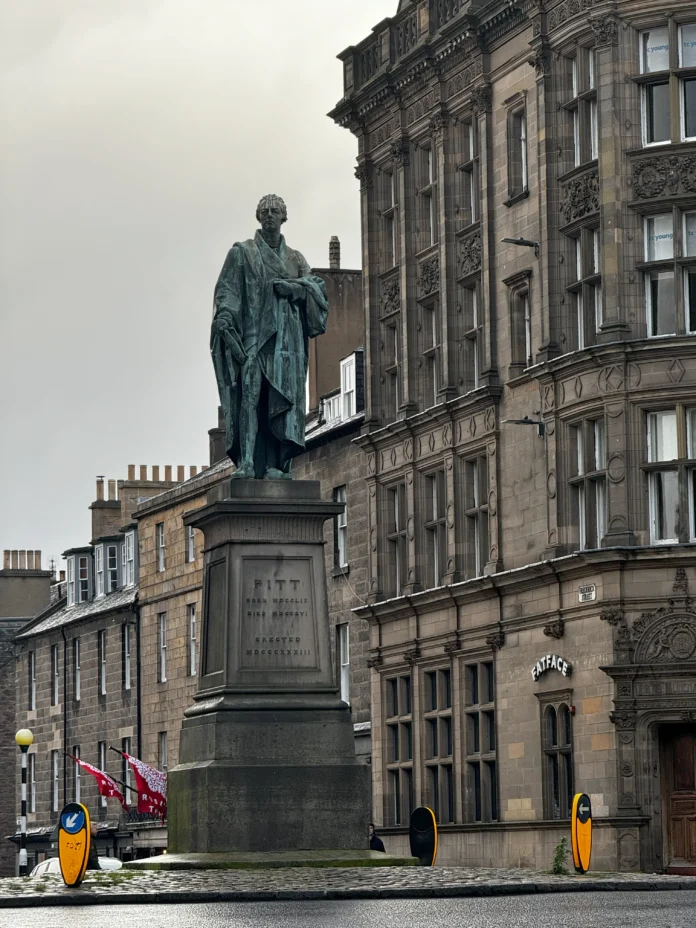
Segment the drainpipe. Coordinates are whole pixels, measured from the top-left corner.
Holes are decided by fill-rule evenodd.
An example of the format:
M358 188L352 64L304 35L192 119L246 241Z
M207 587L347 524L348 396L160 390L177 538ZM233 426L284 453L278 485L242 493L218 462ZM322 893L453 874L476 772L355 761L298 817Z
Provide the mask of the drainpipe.
M140 610L138 596L136 595L133 611L135 616L136 636L136 661L137 665L136 684L136 692L137 704L136 708L137 724L137 757L142 759L142 733L141 684L141 635Z
M67 800L67 769L68 725L68 690L67 686L68 676L67 670L68 662L68 645L64 627L60 627L64 645L63 656L63 758L63 805L65 805Z

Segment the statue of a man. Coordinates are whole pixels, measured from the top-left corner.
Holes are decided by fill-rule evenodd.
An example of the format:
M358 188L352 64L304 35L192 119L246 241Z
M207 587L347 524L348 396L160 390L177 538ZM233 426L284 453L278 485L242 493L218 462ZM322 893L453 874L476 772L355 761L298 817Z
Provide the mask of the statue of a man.
M228 254L215 289L211 349L221 402L226 420L227 452L238 468L233 476L238 478L277 479L290 477L291 460L305 449L305 397L309 338L325 333L328 305L324 280L312 274L304 257L287 246L280 227L287 219L286 205L281 198L271 194L260 201L255 215L261 226L254 238L234 245Z

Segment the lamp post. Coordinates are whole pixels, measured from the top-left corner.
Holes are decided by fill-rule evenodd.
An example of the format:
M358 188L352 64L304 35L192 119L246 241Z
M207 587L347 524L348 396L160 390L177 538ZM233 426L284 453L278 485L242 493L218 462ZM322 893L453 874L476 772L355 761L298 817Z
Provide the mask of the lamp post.
M28 749L33 742L33 733L28 729L20 729L14 737L21 750L21 807L20 830L19 871L20 876L27 876L27 855L26 844L27 822L27 755Z

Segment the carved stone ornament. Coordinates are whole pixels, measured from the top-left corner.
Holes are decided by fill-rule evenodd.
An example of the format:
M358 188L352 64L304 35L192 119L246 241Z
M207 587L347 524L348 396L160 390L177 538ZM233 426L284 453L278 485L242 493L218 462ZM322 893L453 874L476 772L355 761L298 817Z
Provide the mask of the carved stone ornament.
M430 119L430 128L434 137L441 140L444 135L449 123L449 116L444 112L438 112Z
M368 165L366 164L358 164L355 169L354 175L359 181L361 190L367 189L370 185L371 177Z
M402 138L393 143L390 147L390 152L394 162L399 168L409 164L410 156L410 146L408 140Z
M474 114L478 115L489 110L492 100L492 93L490 85L484 84L472 90L471 106Z
M617 44L618 38L618 31L619 21L615 15L609 13L601 17L595 19L591 18L589 20L590 25L595 35L595 43L596 47Z
M428 111L432 109L435 104L435 96L434 91L431 91L411 106L409 108L407 112L407 122L409 125L426 115Z
M542 47L537 49L533 58L529 59L529 64L534 67L537 77L540 78L551 73L551 51L546 47Z
M482 263L482 242L480 232L477 232L465 239L460 243L458 276L463 277L467 276L480 270Z
M601 0L566 0L551 10L548 16L548 26L549 30L553 30L564 23L566 20L590 9L594 6L601 2Z
M669 155L662 157L657 156L637 161L633 164L632 185L633 192L636 199L646 199L692 193L696 192L696 155Z
M685 569L682 567L678 567L676 571L675 580L673 586L673 594L677 596L688 596L689 590L688 578Z
M367 665L369 669L377 668L383 665L384 660L381 654L377 653L367 658Z
M613 627L614 627L625 622L623 612L620 608L610 607L601 612L600 617L601 620L606 622Z
M567 181L561 188L560 205L560 211L563 217L564 224L568 224L589 214L599 210L599 179L597 171L593 171Z
M561 639L564 635L565 624L563 618L560 617L544 626L543 631L545 636L556 639Z
M382 281L381 285L380 310L382 317L400 309L401 302L400 291L400 282L398 276Z
M373 149L382 144L396 131L397 123L396 119L390 119L370 133L370 142Z
M483 73L483 64L482 59L480 56L479 59L465 69L454 76L447 82L446 93L448 99L463 91L466 88L479 76Z
M404 653L404 660L408 663L412 665L421 657L421 651L416 641L414 641L414 647L406 650Z
M505 633L501 630L487 636L485 640L487 645L495 652L500 650L504 646L505 640Z
M696 660L696 616L683 615L671 617L667 622L650 628L643 636L636 650L636 662L641 663L652 664L691 661Z
M444 648L444 653L451 655L461 650L461 643L459 639L459 635L455 634L445 643Z
M610 719L615 725L618 730L631 731L635 729L636 721L636 716L635 712L629 711L614 711L610 713Z
M426 296L439 290L440 286L440 266L439 255L436 254L423 261L418 270L418 280L417 280L419 296Z

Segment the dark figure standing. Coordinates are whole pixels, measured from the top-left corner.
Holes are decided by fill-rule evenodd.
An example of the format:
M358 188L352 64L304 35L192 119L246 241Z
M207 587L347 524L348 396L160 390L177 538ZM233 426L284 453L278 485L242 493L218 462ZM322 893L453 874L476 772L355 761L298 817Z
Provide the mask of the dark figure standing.
M90 848L86 870L100 870L101 868L99 863L98 854L96 843L96 839L98 831L98 827L95 823L91 823L90 828Z
M370 850L386 853L384 844L380 838L375 833L375 827L373 823L369 823L369 832L370 842L369 846Z

